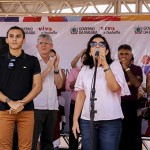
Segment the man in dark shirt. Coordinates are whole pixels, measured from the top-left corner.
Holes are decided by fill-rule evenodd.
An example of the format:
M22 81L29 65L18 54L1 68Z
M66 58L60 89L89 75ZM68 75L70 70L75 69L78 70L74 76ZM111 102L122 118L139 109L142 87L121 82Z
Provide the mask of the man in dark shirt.
M131 95L121 97L121 104L124 117L122 124L122 133L121 137L120 146L119 150L142 150L141 130L141 122L137 116L137 99L138 89L141 84L143 79L142 75L142 71L141 67L134 65L132 61L133 54L132 53L132 49L129 45L125 44L124 45L120 45L118 49L118 57L123 69L125 75L126 81L128 85Z
M35 98L42 89L41 74L40 66L37 58L24 53L22 46L25 42L25 32L19 27L15 26L10 28L7 32L6 42L9 46L9 52L4 55L0 56L0 119L0 150L11 150L12 146L14 127L15 123L17 124L18 134L19 139L18 144L20 150L31 150L33 132L34 122L34 111L33 98Z

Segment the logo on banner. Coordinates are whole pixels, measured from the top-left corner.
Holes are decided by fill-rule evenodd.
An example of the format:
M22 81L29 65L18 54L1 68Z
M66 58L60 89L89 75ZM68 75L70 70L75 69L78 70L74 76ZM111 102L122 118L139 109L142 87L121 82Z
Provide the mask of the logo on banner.
M73 34L97 34L97 32L95 28L96 27L71 27L70 29L70 33Z
M33 28L34 27L22 27L22 29L25 33L26 34L35 34L35 32Z
M142 34L142 27L138 27L140 26L134 28L135 34Z
M134 29L135 34L150 34L150 26L142 26L144 27L141 26L140 28L139 24L136 28L135 26Z
M48 27L42 26L44 27L40 27L38 28L41 33L48 34L56 34L58 33L51 28L52 27Z
M145 65L146 65L150 64L150 56L148 55L144 55L141 62Z
M100 33L105 34L120 34L120 31L118 30L113 26L106 26L104 27L99 27L100 29Z
M145 74L146 76L148 72L149 74L150 70L150 56L148 55L144 55L141 62L142 62L143 66L142 67L143 71Z
M78 28L76 27L71 27L70 29L70 33L73 34L77 34L78 32Z

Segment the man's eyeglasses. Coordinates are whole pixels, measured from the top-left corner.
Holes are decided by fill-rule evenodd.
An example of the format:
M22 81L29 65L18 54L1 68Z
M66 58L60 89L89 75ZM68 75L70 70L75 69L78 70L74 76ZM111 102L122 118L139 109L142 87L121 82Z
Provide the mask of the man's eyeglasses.
M47 45L51 43L46 42L39 42L38 44L43 45Z
M93 42L90 43L90 46L93 48L97 46L97 45L102 48L106 47L106 43L104 42L100 42L98 43L93 41Z
M9 69L13 69L15 66L16 59L12 58L13 59L10 59L8 66Z

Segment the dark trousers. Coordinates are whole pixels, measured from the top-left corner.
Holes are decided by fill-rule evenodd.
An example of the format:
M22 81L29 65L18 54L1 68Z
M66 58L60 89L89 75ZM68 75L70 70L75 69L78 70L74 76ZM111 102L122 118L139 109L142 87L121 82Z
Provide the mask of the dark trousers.
M69 150L78 150L78 139L75 139L75 138L72 132L73 121L73 117L75 105L74 101L72 100L70 105L70 109L69 122L70 129L69 136Z
M35 110L35 119L34 130L33 137L32 150L37 150L37 145L39 137L40 135L40 150L53 150L53 141L55 125L57 120L57 110Z
M80 122L81 128L82 142L83 150L118 150L119 143L120 139L122 124L121 125L122 121L121 119L108 120L94 121L93 124L93 128L91 128L91 125L89 120L85 120L81 119ZM92 131L92 138L91 136L91 129ZM94 145L91 145L91 141L92 143ZM126 150L128 150L127 148Z
M121 137L119 150L142 150L142 146L141 131L141 117L138 117L137 114L136 101L134 100L127 100L122 102L121 101L122 111L123 109L124 118L122 122L122 132Z

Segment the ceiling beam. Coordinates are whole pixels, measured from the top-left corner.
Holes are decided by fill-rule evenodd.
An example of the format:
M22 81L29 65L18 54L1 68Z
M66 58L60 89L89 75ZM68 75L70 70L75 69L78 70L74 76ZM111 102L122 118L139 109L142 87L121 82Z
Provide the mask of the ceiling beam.
M100 15L128 15L140 15L144 14L150 15L150 0L56 0L11 0L0 0L0 16L66 16L64 15L71 16L90 16L95 15L93 16ZM104 6L104 4L106 8L103 12L99 9L100 7L98 6ZM95 11L94 13L89 11L90 7ZM136 10L131 9L131 4L135 5L134 9ZM147 8L146 9L146 14L143 10L143 7ZM128 11L124 12L122 6ZM70 10L68 13L66 11L67 9ZM78 12L74 10L78 8Z

